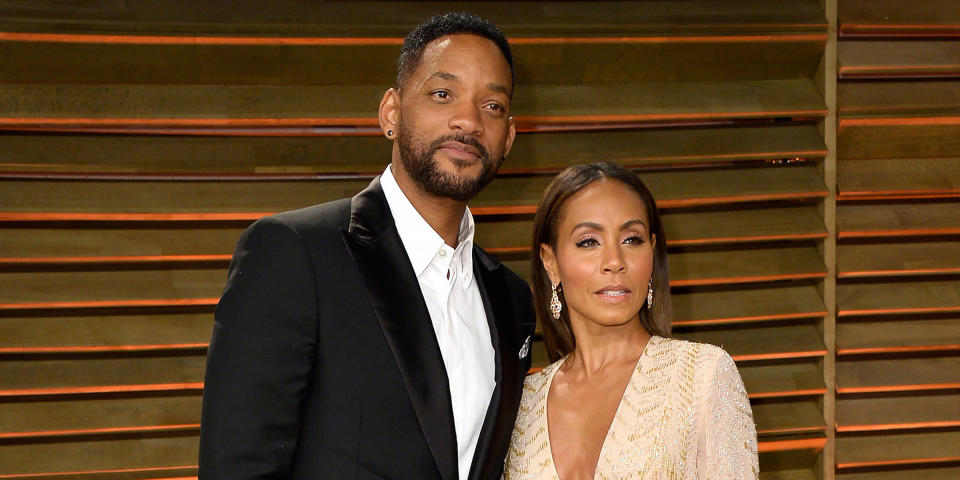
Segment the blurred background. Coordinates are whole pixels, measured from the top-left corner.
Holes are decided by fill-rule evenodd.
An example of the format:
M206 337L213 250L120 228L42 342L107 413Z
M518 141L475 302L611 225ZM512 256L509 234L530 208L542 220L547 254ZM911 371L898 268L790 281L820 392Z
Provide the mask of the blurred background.
M749 392L760 439L762 479L960 479L960 10L955 0L691 0L551 2L316 1L0 0L0 480L195 479L205 351L233 247L244 227L263 215L354 195L389 163L390 147L377 128L376 110L383 91L393 84L399 45L406 32L431 14L460 9L492 19L511 40L519 79L512 108L521 132L498 178L471 204L478 223L477 242L527 278L532 212L550 177L566 165L612 159L637 170L660 202L669 241L676 336L720 344L734 356ZM541 342L536 343L536 367L547 363Z

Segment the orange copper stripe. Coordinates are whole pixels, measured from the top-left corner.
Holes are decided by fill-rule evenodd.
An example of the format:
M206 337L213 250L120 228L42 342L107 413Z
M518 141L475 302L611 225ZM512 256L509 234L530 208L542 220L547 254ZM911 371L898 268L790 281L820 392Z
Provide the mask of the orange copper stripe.
M849 348L841 348L837 349L837 355L883 354L890 353L906 353L929 352L949 351L960 350L960 344L944 344L942 345L925 345L903 346L875 347Z
M876 393L896 392L925 391L950 390L960 389L960 382L952 383L926 384L904 385L870 386L860 387L842 387L838 386L836 390L838 394Z
M27 310L50 309L78 309L101 308L121 308L154 307L197 306L215 306L220 298L192 298L190 299L154 299L120 300L84 301L62 302L35 302L13 303L0 303L0 310Z
M233 257L228 254L213 254L209 255L156 255L134 256L84 256L62 257L0 257L0 266L21 265L52 265L75 264L124 264L147 263L180 263L203 262L221 262L228 261Z
M946 307L921 307L899 308L862 309L842 309L838 311L837 316L843 317L881 315L902 314L925 313L945 313L960 312L960 306L950 306Z
M671 322L675 326L691 326L736 323L744 323L764 321L772 321L802 319L820 318L826 316L827 311L818 311L816 312L805 312L786 314L759 315L755 316L732 317L716 319L683 320Z
M214 221L254 221L265 216L271 215L275 212L197 213L99 213L77 212L0 212L0 222L6 221L27 222L75 221L118 222L136 221L155 222Z
M867 432L880 431L903 430L910 430L936 428L943 428L956 427L960 426L960 420L942 421L918 422L882 424L837 426L836 430L841 433L848 432Z
M208 343L186 343L184 344L166 344L144 345L108 345L86 346L55 346L33 347L0 347L0 354L38 354L61 353L97 353L130 352L166 351L175 350L196 350L208 348Z
M828 234L825 232L821 233L797 234L767 235L762 235L735 237L724 237L693 239L683 239L668 241L668 244L680 246L729 243L759 242L789 240L798 240L821 239L827 238Z
M758 392L748 393L748 397L752 399L771 398L793 397L796 396L805 396L824 395L828 392L826 388L816 388L814 389L808 389L788 391L766 392Z
M785 440L771 441L762 441L758 442L758 450L760 453L797 450L812 450L819 451L823 449L827 440L826 438L813 438L811 439Z
M826 426L810 426L806 427L799 427L771 429L757 429L756 432L759 435L789 434L824 432L826 431Z
M60 387L44 388L22 389L0 390L0 398L7 397L34 396L77 395L111 393L134 393L176 391L199 391L203 389L203 382L185 382L183 383L155 384L123 385L89 386L85 387Z
M12 474L0 474L0 479L8 480L24 479L48 476L62 476L97 475L121 473L139 473L170 472L180 470L195 470L199 467L196 465L188 465L184 466L148 467L120 469L107 469L79 471L52 472L40 473ZM197 478L195 477L184 477L187 478Z
M851 196L839 195L838 200L843 203L868 200L909 200L932 199L947 199L960 197L960 192L950 191L945 190L940 192L932 192L901 194L881 194L873 195Z
M874 270L856 271L838 272L838 278L859 278L882 277L910 276L917 275L960 274L960 267L948 267L946 268L940 268L885 270Z
M862 238L885 237L918 236L945 235L953 235L960 234L960 227L946 227L942 228L911 229L889 230L878 230L842 231L838 232L838 238Z
M732 358L736 361L757 361L766 360L789 359L793 359L817 357L824 357L827 353L827 349L818 349L818 350L787 352L766 353L756 354L750 354L732 355Z
M403 39L395 37L279 37L203 36L163 35L122 35L0 32L0 41L64 43L125 44L150 45L235 45L294 46L335 46L400 45ZM774 35L765 34L749 35L654 36L578 37L529 37L511 38L508 42L514 45L561 44L606 44L629 43L748 43L825 42L829 38L825 32L815 34L796 34Z
M847 469L869 467L908 465L923 464L944 463L960 461L960 456L956 457L942 457L928 458L912 459L890 460L871 461L859 462L851 462L837 463L837 469Z
M792 280L809 279L826 278L828 272L815 272L811 273L784 274L774 275L765 275L701 279L673 280L670 282L671 286L681 287L692 286L718 285L744 283L767 282L785 280Z
M200 428L200 423L195 424L169 425L153 426L82 429L60 430L25 432L0 432L0 440L11 439L38 438L51 438L69 436L136 433L170 432L196 430Z
M960 116L937 116L935 117L898 117L892 118L888 117L878 118L842 118L840 119L838 128L849 127L876 126L945 126L960 125Z

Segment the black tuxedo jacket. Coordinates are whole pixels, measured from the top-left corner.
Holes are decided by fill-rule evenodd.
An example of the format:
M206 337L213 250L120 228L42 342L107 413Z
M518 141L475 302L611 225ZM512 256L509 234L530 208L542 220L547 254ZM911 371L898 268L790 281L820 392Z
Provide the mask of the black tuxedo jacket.
M232 261L225 291L217 308L214 330L208 355L202 415L199 474L201 480L284 479L458 479L457 448L447 376L428 311L377 178L355 197L260 219L242 235ZM468 478L495 479L500 475L521 395L524 376L530 365L530 341L536 324L527 284L479 248L474 248L474 267L495 350L495 384Z

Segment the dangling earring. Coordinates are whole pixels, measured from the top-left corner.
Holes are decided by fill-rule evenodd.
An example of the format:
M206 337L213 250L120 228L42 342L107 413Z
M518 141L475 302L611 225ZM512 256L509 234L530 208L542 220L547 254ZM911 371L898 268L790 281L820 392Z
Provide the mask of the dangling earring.
M647 303L648 309L652 308L653 299L653 295L652 276L651 278L648 285L647 299Z
M558 284L551 282L552 294L550 304L550 308L552 315L555 320L560 318L560 316L562 309L562 305L558 296L558 292L560 291L560 287Z

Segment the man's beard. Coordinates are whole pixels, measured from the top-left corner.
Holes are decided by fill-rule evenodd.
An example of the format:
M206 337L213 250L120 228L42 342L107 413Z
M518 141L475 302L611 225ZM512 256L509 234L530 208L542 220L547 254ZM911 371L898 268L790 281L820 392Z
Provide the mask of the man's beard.
M492 181L504 159L502 156L497 162L491 160L489 153L481 143L471 136L463 134L453 134L439 137L426 146L415 143L412 133L401 123L398 127L398 145L402 166L414 181L427 192L436 196L465 202L470 200ZM474 177L455 175L440 170L435 155L443 143L454 141L474 147L477 151L481 161L482 168L480 173ZM453 159L454 166L461 171L466 166Z

